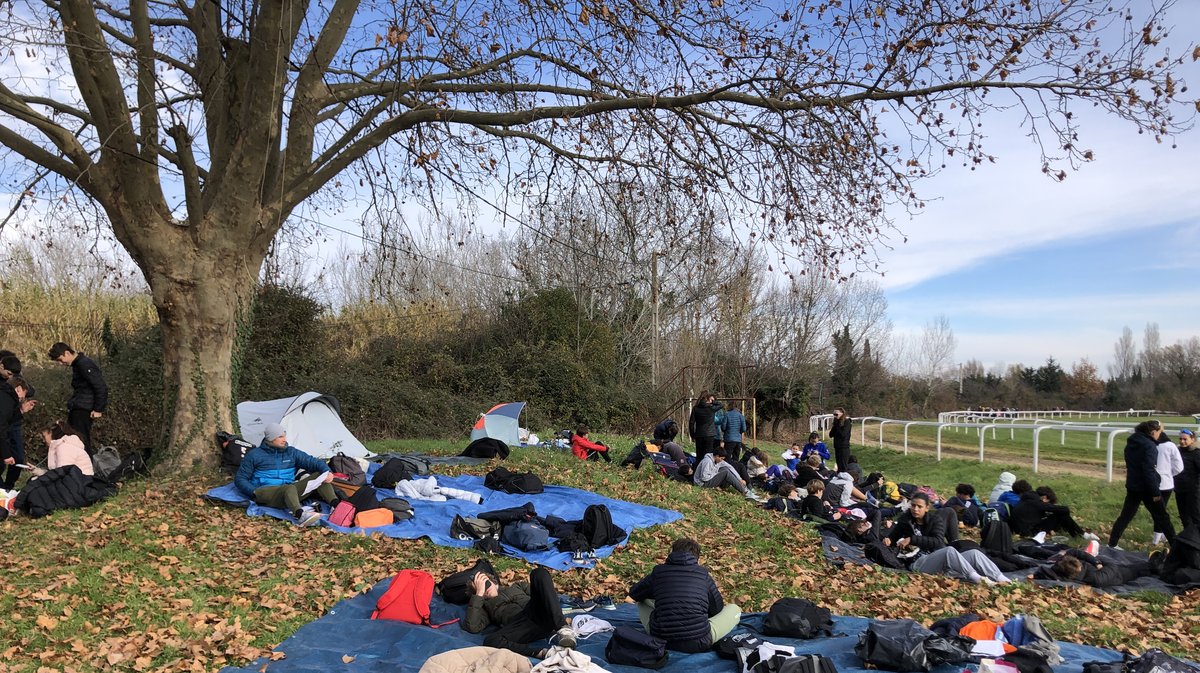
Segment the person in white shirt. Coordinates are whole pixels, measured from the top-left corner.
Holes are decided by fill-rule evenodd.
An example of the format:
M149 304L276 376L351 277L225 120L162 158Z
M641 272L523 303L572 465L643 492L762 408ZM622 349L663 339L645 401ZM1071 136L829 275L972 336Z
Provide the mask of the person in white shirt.
M1156 468L1160 478L1160 490L1162 497L1162 503L1165 508L1175 488L1174 483L1175 476L1181 473L1184 468L1180 452L1176 444L1172 442L1166 432L1162 432L1157 441L1158 454ZM1152 544L1157 545L1165 542L1165 533L1156 528L1152 537Z

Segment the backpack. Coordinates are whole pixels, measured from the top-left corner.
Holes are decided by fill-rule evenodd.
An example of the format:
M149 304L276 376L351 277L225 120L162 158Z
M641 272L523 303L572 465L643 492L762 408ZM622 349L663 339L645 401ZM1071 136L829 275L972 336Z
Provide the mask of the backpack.
M408 467L410 472L415 476L426 476L432 473L432 465L429 459L422 456L412 455L398 455L390 458L389 461L394 460L399 461Z
M500 522L493 522L475 517L465 517L456 514L450 528L450 534L452 538L465 541L478 540L489 537L496 538L500 535L501 526Z
M630 451L628 455L620 462L619 467L623 467L630 465L639 470L644 459L650 456L650 452L648 452L644 441L639 441Z
M506 556L514 556L510 552L506 550L497 538L489 536L475 541L472 547L477 550L485 553Z
M502 460L507 458L510 453L510 448L506 443L500 440L488 437L482 437L471 442L459 455L465 457L470 457L488 459L498 458Z
M380 503L375 489L369 486L364 485L345 500L355 507L356 512L363 512L381 508L382 506Z
M503 467L497 467L486 474L484 483L487 488L514 494L536 494L544 492L544 485L541 479L531 472L521 473L514 473Z
M1125 663L1125 673L1196 673L1199 669L1156 648L1147 650L1140 656Z
M714 643L712 649L721 658L731 660L737 659L737 651L739 648L754 649L765 642L752 633L744 632L734 635L727 635Z
M104 446L97 450L92 459L95 476L107 481L110 473L116 470L121 464L121 458L119 453L113 446Z
M549 532L543 525L535 521L515 521L503 526L500 539L504 543L523 551L540 551L549 550Z
M823 635L827 636L832 635L833 624L830 611L803 598L781 598L772 605L763 621L762 633L769 636L773 635L793 638L810 639Z
M440 596L448 603L463 605L467 604L474 593L473 583L476 574L481 572L496 581L497 575L491 563L486 559L478 559L471 567L451 574L444 578L436 584L435 588Z
M381 619L401 621L412 624L424 625L436 628L457 622L458 620L435 625L430 622L430 604L433 594L434 584L432 576L423 570L401 570L393 579L388 589L377 601L376 609L372 614L371 619Z
M768 642L761 642L755 647L742 647L737 650L738 669L743 673L779 673L784 662L795 656L794 647L786 645L779 645Z
M866 558L880 566L893 569L901 570L907 568L904 564L896 555L895 551L892 547L884 545L878 541L864 545L864 554Z
M537 518L537 513L532 502L528 502L523 505L518 507L513 507L479 513L478 518L492 522L496 522L503 526L516 521L531 521Z
M926 495L929 499L931 506L937 507L942 501L932 487L928 486L921 486L917 488L917 492Z
M911 619L873 620L861 635L853 651L863 662L884 670L899 671L929 671L932 665L925 645L926 640L935 634Z
M818 654L803 654L785 660L779 668L779 673L838 673L837 668L829 658Z
M413 477L413 472L407 463L396 458L391 458L381 466L374 474L371 480L371 484L377 488L394 489L397 484L401 481L408 480Z
M332 472L345 475L344 481L352 485L362 485L366 483L366 473L356 459L347 456L340 452L328 460L328 464Z
M412 506L408 501L401 498L386 498L379 502L380 507L390 510L393 515L394 522L398 522L414 518L414 512Z
M112 484L116 484L121 483L130 478L136 476L149 476L144 457L144 452L133 452L121 459L120 463L114 469L110 471L105 480Z
M255 446L241 437L224 431L216 432L216 440L221 453L220 468L223 472L234 474L240 466L246 452Z
M637 629L623 626L617 626L604 650L607 663L655 669L661 668L666 665L669 656L666 646L666 641L649 635Z
M588 505L585 511L580 525L578 529L579 533L590 546L590 550L617 544L626 537L626 531L614 525L610 512L606 504Z

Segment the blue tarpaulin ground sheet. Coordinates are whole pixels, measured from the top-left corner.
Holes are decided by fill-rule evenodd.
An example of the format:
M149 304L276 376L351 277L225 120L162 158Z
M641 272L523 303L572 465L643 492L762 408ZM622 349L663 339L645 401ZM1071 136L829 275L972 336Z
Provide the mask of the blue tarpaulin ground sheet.
M321 525L342 533L377 533L387 537L405 539L429 538L435 544L452 547L470 547L472 542L451 538L449 530L455 515L474 516L481 512L519 506L531 501L540 516L554 515L569 521L582 518L584 510L591 504L603 504L609 508L614 524L627 531L671 522L683 518L679 512L617 500L575 488L547 485L543 494L515 495L485 488L482 477L467 475L454 477L435 475L440 486L476 492L483 497L482 505L454 499L443 502L410 500L415 516L407 521L369 529L339 527L322 518ZM210 489L205 496L210 499L245 507L249 516L268 516L294 522L292 515L281 509L264 507L247 500L233 483ZM571 553L554 550L539 552L525 552L506 546L507 550L522 559L558 570L594 567L594 561L572 562ZM614 546L596 549L595 556L601 558L611 555ZM380 498L395 497L395 493L387 489L376 489ZM371 472L378 468L373 464Z
M323 673L334 670L355 673L417 673L427 658L446 651L482 644L485 634L468 634L455 624L436 629L392 621L371 621L370 617L376 602L392 580L386 579L366 593L339 603L325 616L304 626L276 649L286 655L276 662L261 659L242 668L225 668L222 673ZM795 646L797 654L821 654L830 658L840 673L867 673L861 661L852 651L859 635L869 623L869 619L853 617L834 617L834 637L809 640L796 640L772 636L763 638L773 643ZM722 659L710 652L691 654L671 652L666 666L658 671L662 673L732 673L738 670L735 661ZM1115 651L1083 645L1059 642L1064 663L1054 668L1055 673L1081 673L1083 663L1093 661L1120 661L1123 655ZM580 641L577 649L590 656L594 662L613 673L644 673L648 669L608 664L604 659L604 649L610 637L606 632ZM617 626L640 627L634 604L619 604L616 611L596 610L590 613ZM464 616L466 607L446 604L434 596L431 621L436 624ZM749 631L757 633L761 627L763 613L744 615L740 625L734 632ZM974 665L948 665L933 669L933 673L957 673Z

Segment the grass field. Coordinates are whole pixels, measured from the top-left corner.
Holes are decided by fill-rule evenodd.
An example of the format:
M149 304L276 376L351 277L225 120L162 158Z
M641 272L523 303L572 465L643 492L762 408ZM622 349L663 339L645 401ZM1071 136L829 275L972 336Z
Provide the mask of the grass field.
M263 655L302 625L324 614L336 603L405 568L425 568L437 578L471 563L476 552L435 546L426 542L340 535L326 529L299 529L275 520L246 518L242 511L205 503L198 495L224 480L215 475L129 483L116 497L89 510L61 512L41 521L18 517L0 524L0 565L7 589L0 597L0 671L211 671ZM564 452L519 448L505 464L511 469L536 471L550 482L589 489L613 497L683 511L684 520L633 534L628 545L590 571L555 574L560 592L587 597L602 593L619 596L663 557L670 541L685 534L696 538L726 598L750 610L762 610L784 595L812 597L837 613L881 617L913 616L926 622L971 610L996 618L1024 611L1040 615L1057 638L1137 650L1157 646L1192 657L1199 655L1200 612L1195 593L1181 597L1097 595L1089 590L1050 590L1022 584L989 589L939 577L891 573L863 567L832 568L822 558L817 538L806 525L759 509L737 496L664 480L649 470L621 471L614 465L581 462ZM863 467L948 492L958 481L970 481L987 493L1002 466L901 455L893 451L855 447ZM1045 478L1076 511L1083 524L1104 533L1115 514L1121 488L1083 477ZM462 443L426 440L372 443L373 450L457 453ZM519 560L493 559L505 582L526 576L529 567ZM1148 521L1142 513L1126 538L1134 547L1148 540ZM621 458L632 439L605 437Z

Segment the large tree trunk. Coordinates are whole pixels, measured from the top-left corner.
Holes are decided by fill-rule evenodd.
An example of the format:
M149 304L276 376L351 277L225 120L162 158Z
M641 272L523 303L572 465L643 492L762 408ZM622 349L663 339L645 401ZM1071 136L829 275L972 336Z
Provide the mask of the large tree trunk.
M180 227L147 208L134 213L109 211L113 221L137 226L113 226L144 274L159 316L162 335L163 385L162 436L156 456L154 471L162 473L215 468L219 459L213 437L217 430L235 431L232 398L238 375L242 338L249 328L256 279L265 255L266 230L260 226ZM246 219L258 223L261 210Z

